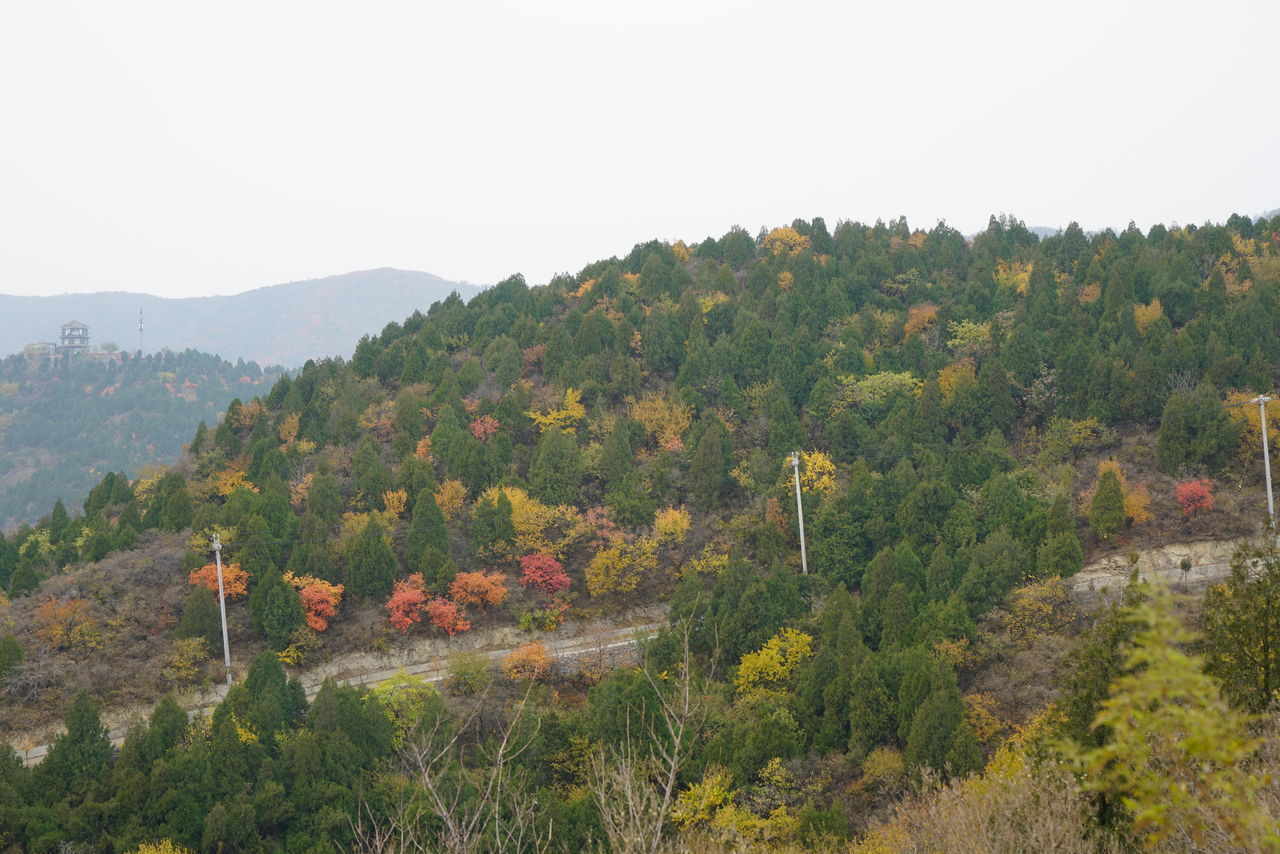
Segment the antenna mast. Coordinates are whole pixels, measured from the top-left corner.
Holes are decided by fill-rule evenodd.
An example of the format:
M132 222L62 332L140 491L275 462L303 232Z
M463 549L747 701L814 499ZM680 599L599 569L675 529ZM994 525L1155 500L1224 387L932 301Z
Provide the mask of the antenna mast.
M141 356L143 352L143 333L144 329L143 316L143 311L140 307L139 312L138 326L139 338L139 355Z

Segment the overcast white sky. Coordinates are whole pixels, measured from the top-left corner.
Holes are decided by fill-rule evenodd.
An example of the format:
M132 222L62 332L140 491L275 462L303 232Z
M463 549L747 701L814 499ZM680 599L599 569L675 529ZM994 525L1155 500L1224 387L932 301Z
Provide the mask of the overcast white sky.
M751 231L821 214L829 222L905 216L926 229L942 219L968 233L981 229L991 213L1010 212L1031 225L1062 226L1074 218L1087 228L1213 220L1280 207L1280 2L1265 2L671 3L56 2L3 0L0 11L0 292L25 295L122 288L170 296L239 292L257 286L383 266L430 271L446 278L487 284L519 271L533 284L653 238L694 241L740 224Z

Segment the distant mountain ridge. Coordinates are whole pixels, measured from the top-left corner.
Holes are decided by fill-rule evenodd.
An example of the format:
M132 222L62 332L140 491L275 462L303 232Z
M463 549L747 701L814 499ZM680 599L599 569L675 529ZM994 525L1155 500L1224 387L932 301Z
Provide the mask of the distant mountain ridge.
M482 286L449 281L429 273L383 268L270 286L228 296L173 298L122 292L104 292L50 296L14 296L0 294L0 355L18 352L27 344L44 341L56 342L60 326L73 318L89 325L92 345L114 342L121 350L138 350L138 310L144 313L143 352L152 353L166 348L181 352L191 347L233 361L243 358L264 365L300 366L308 359L339 355L349 357L361 336L421 310L457 291L465 300L482 290Z

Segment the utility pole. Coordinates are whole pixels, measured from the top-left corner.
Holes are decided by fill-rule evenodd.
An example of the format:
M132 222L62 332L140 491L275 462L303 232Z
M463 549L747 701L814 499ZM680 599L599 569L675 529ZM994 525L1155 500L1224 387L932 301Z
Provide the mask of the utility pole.
M800 456L798 451L792 454L790 458L793 469L801 552L803 574L808 575L807 562L807 557L803 511L799 474L799 466Z
M1266 405L1274 399L1270 396L1260 395L1250 402L1260 405L1260 422L1264 461L1265 483L1269 522L1274 532L1276 522L1271 479L1267 425Z
M221 550L222 546L219 535L216 531L213 535L212 545L215 555L219 593L219 599L226 679L228 689L232 684L232 673L225 605L225 595L221 559Z

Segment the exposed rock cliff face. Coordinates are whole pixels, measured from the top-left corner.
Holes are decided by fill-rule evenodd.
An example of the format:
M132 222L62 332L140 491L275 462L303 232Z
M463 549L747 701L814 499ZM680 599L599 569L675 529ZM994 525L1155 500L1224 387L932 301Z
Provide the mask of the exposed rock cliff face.
M1085 607L1093 607L1113 601L1128 582L1131 571L1135 568L1143 580L1160 580L1186 590L1201 590L1229 575L1232 554L1250 538L1228 539L1174 544L1136 552L1117 551L1092 562L1068 580L1077 603ZM1131 561L1131 555L1136 555L1136 562Z

